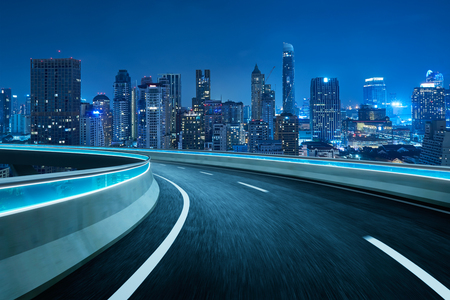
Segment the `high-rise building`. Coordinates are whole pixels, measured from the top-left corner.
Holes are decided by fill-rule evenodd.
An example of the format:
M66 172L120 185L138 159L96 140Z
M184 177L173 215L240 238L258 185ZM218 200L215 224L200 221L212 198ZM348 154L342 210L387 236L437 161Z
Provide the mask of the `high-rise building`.
M275 123L275 128L274 139L281 141L284 156L285 155L290 155L299 156L299 126L298 117L292 114L288 113L283 113L280 115L276 116Z
M21 114L14 114L12 115L11 116L11 124L10 122L11 128L11 133L16 134L25 135L30 134L31 130L31 120L29 115Z
M224 124L228 124L243 123L244 121L244 106L242 102L235 102L229 100L223 103L222 104L222 121Z
M333 143L341 139L341 116L340 111L341 105L339 95L339 83L337 78L327 78L320 77L311 79L310 100L310 116L311 128L313 136L313 140Z
M234 145L235 146L241 145L245 144L245 133L243 125L243 123L235 123L233 124L226 124L227 128L227 150L232 150Z
M168 82L169 110L170 108L170 126L167 126L171 134L175 140L177 136L177 130L176 132L177 124L177 119L176 117L177 113L181 108L181 74L176 74L168 73L166 74L161 74L162 78L167 78Z
M105 112L98 110L93 107L95 106L88 103L82 103L80 111L80 145L85 146L95 146L102 147L106 146L105 141L105 135L103 123L103 119L102 114Z
M257 64L256 64L251 76L251 98L252 114L252 118L257 120L261 119L262 113L262 96L264 88L265 79L264 78L264 74L262 74L258 68Z
M294 57L294 48L291 44L287 43L283 43L283 66L282 79L283 97L282 101L283 105L283 112L288 113L295 114L294 108L295 100L295 85L294 74L295 76L294 67L295 62Z
M450 131L446 130L446 124L444 120L439 120L435 121L427 121L425 125L425 135L423 141L422 148L419 161L420 164L433 165L450 166Z
M116 75L114 84L113 85L114 89L113 108L113 144L119 145L126 144L131 138L131 92L132 88L131 83L131 79L127 71L128 70L119 70L118 74Z
M432 70L428 70L426 74L426 82L429 83L434 83L435 85L435 87L439 87L444 88L444 81L443 74L438 72L433 72Z
M414 140L421 142L425 133L425 125L427 121L441 120L445 120L445 89L438 86L432 82L422 84L418 87L414 89L411 100L412 118L412 136Z
M204 115L203 120L204 128L205 143L211 143L212 141L213 132L214 124L222 124L222 102L219 100L205 100L204 105Z
M264 91L262 95L262 111L261 118L263 121L268 123L269 137L269 139L274 139L274 129L275 107L275 91L271 89L271 85L269 84L265 84L264 87Z
M269 140L268 129L268 125L267 123L260 120L253 120L248 123L249 130L248 145L248 149L250 153L255 153L258 149L259 144L261 144L261 142Z
M131 123L131 140L133 140L133 141L137 139L137 87L132 87L131 90L131 107L130 111Z
M364 104L373 106L376 108L385 108L388 100L387 97L386 86L384 82L384 77L375 77L371 78L365 79L365 84L363 90Z
M203 105L206 100L210 100L210 96L211 92L210 87L210 70L205 70L204 74L203 75L202 70L196 70L196 96L193 100L192 107L195 113L199 113L199 114L203 115Z
M182 143L182 149L189 149L204 150L204 134L202 137L201 126L201 116L193 111L189 111L182 116L182 139L181 137Z
M162 82L145 84L139 86L139 90L144 90L143 93L145 98L145 102L139 101L140 106L139 109L139 114L137 147L142 148L165 149L169 147L170 140L167 139L167 114L166 114L168 105L167 82L161 79ZM145 103L144 107L141 106Z
M112 140L112 127L113 117L110 105L110 99L104 94L97 94L93 99L93 110L97 111L99 112L98 116L102 119L103 132L104 136L104 145L108 147L111 146Z
M244 123L248 123L250 122L252 118L251 113L251 109L250 105L244 105L243 110Z
M10 132L10 123L12 104L12 100L11 89L9 88L3 88L1 89L0 100L0 135L5 134Z
M31 139L33 143L38 144L71 145L78 145L80 137L79 129L80 123L81 83L81 61L71 58L63 59L30 59L31 77Z

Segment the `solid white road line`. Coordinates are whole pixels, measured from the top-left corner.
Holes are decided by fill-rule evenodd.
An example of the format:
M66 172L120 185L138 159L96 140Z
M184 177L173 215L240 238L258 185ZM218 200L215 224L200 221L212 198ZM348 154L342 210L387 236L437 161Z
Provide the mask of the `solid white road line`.
M180 169L186 169L183 167L177 167Z
M200 173L208 175L213 175L213 174L205 172L200 171Z
M184 204L182 211L175 225L172 229L169 234L161 244L155 251L133 275L108 299L119 300L128 299L148 276L158 264L174 242L182 228L186 220L188 213L190 204L189 197L185 191L173 182L161 176L153 174L167 181L176 187L182 195Z
M366 236L363 238L381 250L394 259L402 265L420 279L425 283L437 293L444 299L450 299L450 290L418 266L396 251L390 247L378 240L370 236Z
M246 186L260 191L263 192L267 193L268 191L258 187L256 187L252 185L247 184L242 182L238 182L239 184L244 185Z

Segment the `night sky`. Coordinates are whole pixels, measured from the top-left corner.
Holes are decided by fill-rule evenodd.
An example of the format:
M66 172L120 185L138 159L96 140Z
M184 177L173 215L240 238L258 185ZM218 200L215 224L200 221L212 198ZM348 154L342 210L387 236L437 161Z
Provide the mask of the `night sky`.
M450 82L450 0L420 1L363 1L359 0L285 1L166 1L45 1L3 1L0 22L0 87L12 88L12 93L18 95L20 100L30 91L30 58L73 57L82 61L82 97L89 101L101 91L111 98L114 77L119 69L127 69L133 82L146 75L156 78L158 74L169 72L182 74L182 105L191 106L191 98L195 96L195 69L211 69L211 98L250 103L250 77L256 62L266 77L274 65L274 70L268 81L275 88L277 105L281 105L282 42L289 42L295 47L296 101L308 96L311 77L338 77L343 104L359 104L362 100L364 78L385 76L388 92L396 92L399 99L409 104L412 89L424 81L428 69L443 73L446 88Z

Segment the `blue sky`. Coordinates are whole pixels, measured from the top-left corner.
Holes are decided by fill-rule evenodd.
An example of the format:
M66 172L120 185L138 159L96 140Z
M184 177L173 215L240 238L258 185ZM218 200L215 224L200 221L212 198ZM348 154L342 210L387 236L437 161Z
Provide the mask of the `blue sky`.
M362 87L366 77L385 77L388 91L397 93L399 99L409 103L413 88L423 82L428 69L443 73L446 88L450 82L450 40L449 1L388 1L380 0L375 2L346 0L338 1L171 1L160 2L155 1L43 1L7 1L2 4L0 62L0 87L10 87L20 98L30 90L29 58L72 57L82 60L82 97L90 101L100 91L111 97L114 77L119 69L127 69L133 81L149 75L155 78L159 74L169 72L182 74L182 105L189 105L195 94L195 69L211 69L211 98L240 101L250 105L250 77L256 62L266 77L274 65L274 70L268 82L275 88L277 105L281 105L281 84L282 42L290 42L295 48L296 101L308 96L311 77L337 77L340 82L340 96L343 104L356 104L362 102Z

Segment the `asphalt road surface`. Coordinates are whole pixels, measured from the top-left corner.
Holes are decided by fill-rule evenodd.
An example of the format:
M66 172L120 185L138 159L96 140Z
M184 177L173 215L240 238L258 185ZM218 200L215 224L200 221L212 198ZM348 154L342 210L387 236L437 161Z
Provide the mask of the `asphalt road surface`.
M227 169L153 161L151 171L176 183L188 194L190 203L187 218L178 236L162 259L132 295L130 299L436 299L443 299L432 287L441 284L441 292L445 294L450 286L450 218L448 214L352 191L291 179ZM106 299L112 296L152 254L165 239L176 223L183 209L183 197L174 185L155 175L161 189L160 198L153 212L135 229L106 251L40 295L35 299Z

